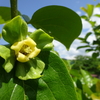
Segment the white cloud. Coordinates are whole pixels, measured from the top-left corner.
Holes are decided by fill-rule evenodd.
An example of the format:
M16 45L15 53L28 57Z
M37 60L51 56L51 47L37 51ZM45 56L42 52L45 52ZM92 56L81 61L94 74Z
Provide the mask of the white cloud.
M77 14L80 15L82 14L81 11L76 11Z
M30 26L28 26L28 31L31 32L35 31L36 29L34 27Z
M91 27L91 26L88 22L83 19L82 18L82 23L83 29L90 29Z

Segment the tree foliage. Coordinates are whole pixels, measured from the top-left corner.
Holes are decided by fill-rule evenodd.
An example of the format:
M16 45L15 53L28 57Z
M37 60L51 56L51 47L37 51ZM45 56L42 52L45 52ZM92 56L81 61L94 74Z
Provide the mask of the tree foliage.
M85 37L81 37L77 38L82 42L80 43L84 43L85 45L77 47L77 49L86 48L86 50L84 51L88 52L92 52L92 57L95 58L99 57L100 55L100 27L99 23L98 25L96 21L92 20L93 16L95 18L96 16L99 20L100 16L100 14L95 14L93 13L95 8L100 8L100 4L94 5L87 4L87 8L81 7L81 9L87 14L80 17L82 18L86 21L91 25L92 30L85 35ZM92 35L96 36L95 37L95 40L92 40L92 43L88 41L88 38Z

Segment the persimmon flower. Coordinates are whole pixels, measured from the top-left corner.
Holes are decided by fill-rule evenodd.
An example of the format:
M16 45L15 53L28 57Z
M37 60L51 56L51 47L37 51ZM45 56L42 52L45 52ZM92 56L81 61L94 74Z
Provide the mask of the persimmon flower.
M35 57L39 54L41 50L36 47L36 44L31 38L27 37L26 39L18 42L15 42L11 47L11 49L15 51L15 55L17 56L17 60L20 62L25 62L29 61L30 58L34 58Z

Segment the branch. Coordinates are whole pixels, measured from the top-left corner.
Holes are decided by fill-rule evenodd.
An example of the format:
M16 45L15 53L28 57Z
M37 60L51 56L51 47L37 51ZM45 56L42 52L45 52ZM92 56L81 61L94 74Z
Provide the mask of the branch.
M18 15L17 6L17 0L10 0L11 10L11 18L13 18Z

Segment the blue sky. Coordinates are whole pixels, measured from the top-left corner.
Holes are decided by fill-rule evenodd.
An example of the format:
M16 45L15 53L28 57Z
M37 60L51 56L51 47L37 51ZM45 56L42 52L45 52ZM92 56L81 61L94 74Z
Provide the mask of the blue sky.
M18 0L18 10L23 14L25 14L29 16L30 17L32 16L35 11L42 7L50 5L59 5L67 7L73 10L79 14L80 15L86 14L80 10L80 7L86 7L86 4L90 4L97 5L95 4L99 3L100 0L95 0L97 1L91 0ZM87 53L84 53L84 50L76 50L76 47L80 45L79 41L74 41L69 51L67 51L65 47L56 41L54 41L55 49L56 50L61 54L59 55L63 58L72 59L77 55L78 55L82 54L84 55ZM81 34L81 36L85 35L85 34L89 29L90 31L90 25L84 21L83 22L83 30ZM10 0L1 0L0 5L1 6L5 6L10 7ZM31 27L29 27L29 30L31 31L35 30ZM2 29L1 30L2 26L1 24L0 27L0 33ZM3 44L4 42L5 41L0 41L1 42L0 44ZM97 8L96 12L100 11ZM94 39L92 36L90 40L93 39ZM91 55L90 53L89 55Z

